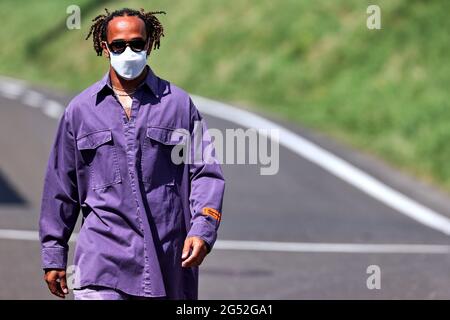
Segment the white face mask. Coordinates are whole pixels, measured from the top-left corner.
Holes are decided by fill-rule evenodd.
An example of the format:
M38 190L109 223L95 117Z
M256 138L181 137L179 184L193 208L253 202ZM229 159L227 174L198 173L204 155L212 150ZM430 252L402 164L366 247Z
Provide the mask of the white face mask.
M143 50L140 52L134 52L128 45L123 53L119 54L114 53L109 50L110 56L110 61L111 65L119 76L127 80L131 80L137 78L141 74L145 67L147 63L147 50Z

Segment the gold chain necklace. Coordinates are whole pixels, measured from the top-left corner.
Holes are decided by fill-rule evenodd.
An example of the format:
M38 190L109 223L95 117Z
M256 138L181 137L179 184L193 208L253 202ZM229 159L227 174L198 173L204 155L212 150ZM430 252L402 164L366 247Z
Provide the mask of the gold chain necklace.
M133 95L136 91L136 89L135 89L132 91L127 92L126 90L120 89L113 86L112 88L113 88L114 93L118 96L129 96ZM125 92L125 94L121 94L116 92L116 91L123 92Z
M119 94L115 92L115 95L118 96L131 96L135 93L134 92L127 94Z

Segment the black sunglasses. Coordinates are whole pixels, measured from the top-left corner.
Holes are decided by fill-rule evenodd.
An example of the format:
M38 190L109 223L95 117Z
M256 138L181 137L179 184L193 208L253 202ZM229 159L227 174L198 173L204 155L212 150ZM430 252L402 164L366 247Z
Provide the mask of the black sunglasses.
M110 51L116 54L120 54L124 52L127 46L127 45L135 52L140 52L144 50L146 46L146 41L142 39L133 39L129 41L121 40L113 40L110 44L106 43Z

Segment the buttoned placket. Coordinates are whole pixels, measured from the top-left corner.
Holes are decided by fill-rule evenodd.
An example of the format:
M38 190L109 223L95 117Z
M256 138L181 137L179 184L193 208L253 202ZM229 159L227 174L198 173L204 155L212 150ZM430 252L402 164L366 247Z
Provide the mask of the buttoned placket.
M141 215L141 208L136 187L136 177L135 166L136 160L134 155L137 141L136 136L136 119L140 106L140 98L143 93L143 88L139 87L132 98L132 104L129 120L127 115L119 100L115 96L115 99L121 110L123 130L125 137L126 146L127 166L130 179L130 184L136 204L136 213L139 224L139 228L143 235L144 239L144 273L142 287L145 294L152 295L150 275L150 268L147 243L148 239L148 232L146 232L147 228L144 228L144 222Z

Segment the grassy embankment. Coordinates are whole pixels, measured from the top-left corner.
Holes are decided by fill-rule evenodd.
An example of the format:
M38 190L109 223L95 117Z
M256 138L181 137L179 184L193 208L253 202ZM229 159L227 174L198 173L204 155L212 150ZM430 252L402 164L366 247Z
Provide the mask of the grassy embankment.
M285 0L277 1L204 1L200 0L146 1L131 0L126 2L126 6L167 11L168 15L160 17L167 31L160 50L151 55L151 64L158 74L193 93L249 107L330 134L345 142L376 155L411 173L450 189L450 143L450 107L448 85L450 81L449 43L448 38L450 1L390 0L374 1L382 7L382 31L370 31L365 27L367 1L356 0L330 1ZM106 8L122 8L124 1L113 1L82 12L82 29L70 31L65 28L66 6L78 3L82 8L91 1L58 0L24 1L2 0L0 4L0 19L2 23L0 61L0 73L67 90L80 90L100 77L107 67L107 60L94 54L90 41L84 40L93 17Z

